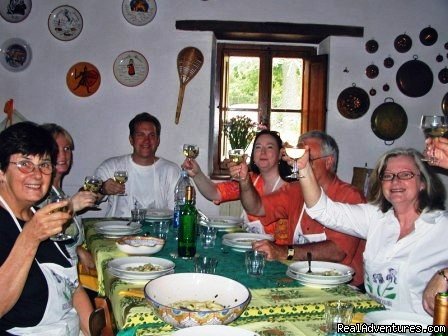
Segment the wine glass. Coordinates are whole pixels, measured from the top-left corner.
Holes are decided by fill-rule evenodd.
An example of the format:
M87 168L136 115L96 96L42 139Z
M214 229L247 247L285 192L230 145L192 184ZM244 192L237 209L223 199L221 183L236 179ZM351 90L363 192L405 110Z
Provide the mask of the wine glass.
M84 182L84 184L83 189L86 191L90 191L96 193L98 193L101 188L103 182L102 179L96 176L86 176Z
M191 144L184 144L183 147L183 153L186 158L191 159L195 159L199 154L199 148L197 145Z
M125 170L118 170L114 172L114 180L120 184L124 184L127 182L128 178L128 172ZM126 196L127 194L125 193L123 193L118 195L122 196Z
M233 162L238 165L242 163L244 159L244 155L245 153L243 149L230 149L229 152L229 159L232 163ZM233 180L239 181L239 174L238 177L232 177Z
M52 213L55 212L59 211L66 212L72 214L73 214L73 205L69 197L63 194L56 194L51 196L50 197L50 202L52 203L56 203L67 200L69 201L68 205L59 207L52 211ZM64 232L65 230L64 228L64 230L50 237L51 240L56 241L63 241L67 240L72 239L72 237Z
M304 176L299 173L297 160L302 157L305 153L305 150L304 143L299 142L296 146L291 146L285 147L285 151L288 156L293 160L292 174L288 176L287 177L287 178L294 179L303 178Z
M448 137L448 117L444 116L435 116L425 115L422 116L420 126L426 138ZM434 150L430 150L427 146L424 151L424 158L423 160L427 161L431 164L437 163L437 159L434 155Z

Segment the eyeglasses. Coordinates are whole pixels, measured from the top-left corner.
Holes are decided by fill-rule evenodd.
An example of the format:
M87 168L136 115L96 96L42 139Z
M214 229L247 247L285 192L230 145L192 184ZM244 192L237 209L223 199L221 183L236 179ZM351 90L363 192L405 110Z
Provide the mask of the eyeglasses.
M309 158L309 160L311 163L316 160L324 158L331 156L332 155L326 155L318 157L314 158Z
M37 166L39 170L42 174L49 175L53 172L53 165L49 162L43 162L37 165L36 165L32 162L28 160L21 160L23 161L14 162L10 161L10 163L15 164L21 173L31 173L35 171L35 170Z
M381 181L393 181L396 176L399 180L409 180L415 177L416 176L420 176L420 174L416 174L410 171L400 171L402 172L394 173L387 173L387 172L380 175L380 177L379 177Z

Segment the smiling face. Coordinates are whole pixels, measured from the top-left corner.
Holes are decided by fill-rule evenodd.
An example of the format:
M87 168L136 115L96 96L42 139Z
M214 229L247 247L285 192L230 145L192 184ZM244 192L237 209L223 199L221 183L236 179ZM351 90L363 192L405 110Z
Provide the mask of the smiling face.
M55 139L58 147L58 152L56 164L55 168L57 174L64 175L68 173L70 169L72 162L72 151L70 143L66 137L62 134L58 134Z
M263 173L272 169L277 169L278 163L281 157L280 149L275 138L268 134L264 134L259 136L256 141L253 148L254 163L256 164L259 169L261 173Z
M37 165L38 165L44 162L51 162L50 157L48 156L41 157L32 155L16 154L11 155L10 162L18 162L24 160L31 161L36 166L33 172L27 173L20 171L16 164L10 163L5 171L0 171L0 188L2 196L7 199L8 204L12 207L28 207L34 204L43 198L49 189L51 183L52 175L50 174L42 174Z
M146 165L154 163L156 151L160 143L160 139L157 134L156 127L153 123L144 121L135 124L135 131L133 135L129 137L130 142L134 149L132 157L137 164Z
M407 180L401 180L396 176L390 181L382 181L382 190L385 198L391 203L394 208L398 206L411 206L414 210L418 202L418 195L421 190L425 188L425 186L421 179L419 171L412 158L408 156L400 155L401 156L391 157L387 160L387 164L384 173L389 173L396 174L403 171L412 172L415 176Z

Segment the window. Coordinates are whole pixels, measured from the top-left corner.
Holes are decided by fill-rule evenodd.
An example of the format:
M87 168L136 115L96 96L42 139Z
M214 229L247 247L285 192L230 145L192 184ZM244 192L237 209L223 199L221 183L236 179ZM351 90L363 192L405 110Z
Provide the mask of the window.
M316 49L312 47L291 47L272 45L252 45L218 44L217 53L217 67L215 89L215 108L213 138L213 169L212 178L219 179L228 177L228 172L223 162L230 147L227 139L222 131L225 122L238 115L245 115L255 122L281 133L283 141L295 144L300 134L312 129L324 130L325 114L326 56L316 56ZM250 145L248 152L252 149Z

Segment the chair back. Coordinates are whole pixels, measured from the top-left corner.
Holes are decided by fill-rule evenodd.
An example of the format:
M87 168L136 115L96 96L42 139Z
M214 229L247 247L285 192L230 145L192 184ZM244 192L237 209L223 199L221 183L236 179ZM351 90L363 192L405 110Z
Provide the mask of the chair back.
M111 307L109 299L106 297L96 297L94 300L95 305L95 309L92 313L89 318L89 330L91 336L115 336L114 327Z
M366 198L368 196L369 188L369 178L373 170L373 169L368 168L364 167L353 167L353 174L351 184L360 190Z
M101 336L102 332L106 325L106 321L105 312L103 308L96 308L91 314L89 318L89 328L90 336Z

